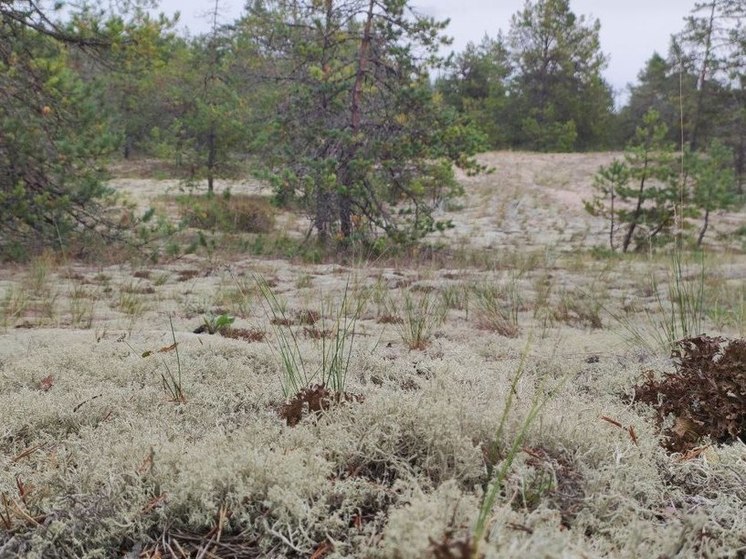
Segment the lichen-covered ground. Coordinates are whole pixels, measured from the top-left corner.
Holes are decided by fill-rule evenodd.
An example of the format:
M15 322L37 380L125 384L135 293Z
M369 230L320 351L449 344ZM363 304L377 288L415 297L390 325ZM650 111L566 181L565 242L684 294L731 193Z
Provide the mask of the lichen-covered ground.
M464 180L468 192L462 207L449 212L457 227L436 241L451 248L448 259L392 257L369 262L311 265L218 251L149 265L126 263L97 266L47 258L0 270L0 557L470 557L743 557L746 552L746 444L698 439L693 451L673 455L663 447L653 408L633 402L634 387L652 370L658 376L674 368L660 344L666 337L662 322L670 311L671 261L667 254L594 257L588 248L605 243L604 223L588 217L582 207L597 167L614 154L550 155L499 153L484 156L496 173ZM746 260L740 239L722 236L744 220L744 213L718 216L703 263L686 255L680 286L702 289L702 332L736 338L746 335ZM346 396L290 426L285 418L280 335L293 340L312 376L333 340L334 320L340 313L358 318L345 380ZM514 453L477 550L473 536L484 492ZM145 207L171 183L129 177L113 182ZM232 337L193 331L221 314L233 317ZM544 404L512 455L511 450L534 403ZM270 313L257 285L265 280L280 305ZM285 215L279 222L301 234L306 224L297 216ZM172 383L180 378L184 398L174 402Z

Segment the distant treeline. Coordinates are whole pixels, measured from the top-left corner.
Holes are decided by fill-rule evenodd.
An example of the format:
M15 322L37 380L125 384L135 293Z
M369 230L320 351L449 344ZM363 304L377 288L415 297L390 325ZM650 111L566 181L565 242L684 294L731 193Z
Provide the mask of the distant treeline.
M745 1L719 0L695 4L665 57L653 52L623 108L615 112L612 90L601 75L608 61L599 41L600 23L575 14L568 0L531 0L511 18L510 28L447 58L447 24L416 14L410 0L250 0L239 19L193 37L175 33L176 21L151 15L151 0L123 2L115 12L89 4L66 12L63 22L36 0L0 4L0 251L7 254L16 245L57 242L80 229L102 229L104 213L95 209L106 193L103 169L107 157L155 157L172 161L184 181L205 185L211 195L215 179L250 172L272 182L276 202L304 209L321 241L385 238L406 242L451 225L436 219L434 209L462 191L453 174L454 165L476 173L482 170L472 156L479 151L507 148L546 151L583 151L620 148L634 141L652 108L665 129L665 139L692 152L707 152L716 141L721 159L733 165L735 190L743 192L746 103L744 93Z

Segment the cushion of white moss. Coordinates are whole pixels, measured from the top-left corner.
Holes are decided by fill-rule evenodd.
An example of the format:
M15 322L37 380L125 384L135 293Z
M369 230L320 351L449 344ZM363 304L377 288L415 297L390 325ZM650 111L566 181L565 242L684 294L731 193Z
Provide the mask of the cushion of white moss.
M392 362L379 348L361 346L355 351L347 389L365 395L365 401L337 407L316 421L307 418L296 428L287 428L274 411L281 395L277 363L266 345L177 334L187 403L179 405L169 401L161 386L160 373L175 366L174 352L142 358L139 351L164 346L164 332L142 333L129 340L133 350L113 341L95 342L91 333L66 333L57 341L54 332L14 333L4 338L0 373L0 492L16 497L18 478L31 487L29 512L47 515L42 527L21 526L15 534L2 535L0 556L104 557L120 546L149 541L167 527L205 534L213 525L220 505L234 512L227 530L242 531L268 554L308 554L325 538L335 542L336 557L427 557L430 540L440 541L452 521L464 535L477 517L484 472L482 446L495 432L524 341L505 341L488 335L467 345L442 339L430 353L411 352ZM562 527L560 512L542 503L535 511L525 511L498 500L483 549L488 557L577 556L641 557L675 553L724 555L743 546L746 463L744 446L717 447L713 456L680 463L663 453L648 412L621 403L616 388L624 382L603 382L617 371L629 381L636 367L614 361L602 362L595 370L578 358L549 360L537 351L530 356L506 430L503 448L510 442L535 393L567 378L532 429L524 446L550 449L570 458L580 475L585 500L569 529ZM506 483L507 499L532 471L521 452ZM637 446L627 432L599 419L603 414L635 429ZM40 391L38 382L50 373L55 381L49 391ZM43 446L23 459L12 458L37 445ZM313 343L303 340L303 350L313 356ZM362 524L352 520L362 511L366 512ZM153 498L164 495L150 511Z

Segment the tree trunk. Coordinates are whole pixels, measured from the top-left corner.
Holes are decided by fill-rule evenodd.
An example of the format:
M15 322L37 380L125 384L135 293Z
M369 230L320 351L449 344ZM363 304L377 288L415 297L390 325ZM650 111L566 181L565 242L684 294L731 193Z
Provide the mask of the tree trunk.
M710 211L708 207L705 212L704 221L703 226L700 231L697 242L697 247L700 247L701 245L709 224L709 215Z
M371 41L371 31L373 19L373 13L375 2L374 0L370 0L363 33L358 53L358 65L355 80L351 94L351 129L355 132L359 129L361 118L360 102L362 94L363 84L367 67L368 57L368 52Z
M612 182L611 186L610 215L610 235L609 233L610 248L613 253L615 251L614 242L615 215L615 194L614 185Z
M666 221L662 219L658 224L651 232L649 235L649 241L653 241L658 234L663 230L666 225Z
M358 52L358 63L355 78L350 97L350 127L354 143L358 141L355 136L359 132L362 118L362 113L360 105L368 61L368 53L371 41L371 33L375 4L375 0L369 0L369 3L363 33ZM354 179L349 172L349 165L355 154L355 148L353 144L343 161L344 169L341 174L344 191L339 194L339 208L340 232L345 239L352 234L352 212L353 200L351 196L352 183Z
M746 119L746 102L742 101L742 104L740 108L741 118L740 116L741 122L737 128L738 138L738 146L734 154L734 163L736 178L736 190L738 194L742 196L745 192L743 187L744 181L744 171L746 168L746 126L743 125L743 120Z
M125 138L123 144L123 156L125 160L129 160L131 156L132 148L132 140L131 135L125 133Z
M707 80L707 75L710 65L710 60L712 52L712 38L716 6L716 0L711 0L710 6L711 10L705 37L705 50L698 78L698 88L696 106L693 122L693 126L690 139L689 146L692 152L697 151L700 129L700 125L702 121L702 111L704 107L704 99Z
M623 243L623 252L626 253L630 244L641 213L644 196L644 189L648 164L648 159L646 158L643 169L643 173L640 182L640 186L638 194L637 204L633 216L631 223L630 223L625 237Z
M219 0L215 0L212 12L212 31L209 45L212 62L208 78L205 82L205 93L209 104L212 105L214 98L211 91L213 85L216 79L216 71L218 64L217 37L218 31ZM214 196L214 181L217 165L217 140L216 123L212 121L209 129L208 138L207 173L208 193L208 197Z
M208 197L214 195L214 184L215 170L217 163L217 157L216 134L214 126L213 125L208 135L208 148L207 169Z
M316 205L314 217L314 227L316 228L319 242L323 245L327 244L329 237L329 227L331 220L329 204L329 196L322 187L317 187L316 192Z
M347 194L342 194L339 198L340 229L341 234L344 238L348 238L352 233L352 198Z

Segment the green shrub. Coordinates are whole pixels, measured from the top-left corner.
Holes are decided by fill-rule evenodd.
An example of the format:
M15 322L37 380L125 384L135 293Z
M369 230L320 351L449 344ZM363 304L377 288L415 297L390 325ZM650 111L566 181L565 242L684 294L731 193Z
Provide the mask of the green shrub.
M177 199L179 204L182 217L186 225L200 229L217 230L230 232L268 233L274 228L274 211L268 200L260 197L244 195L226 195L221 197L210 197L184 196Z

